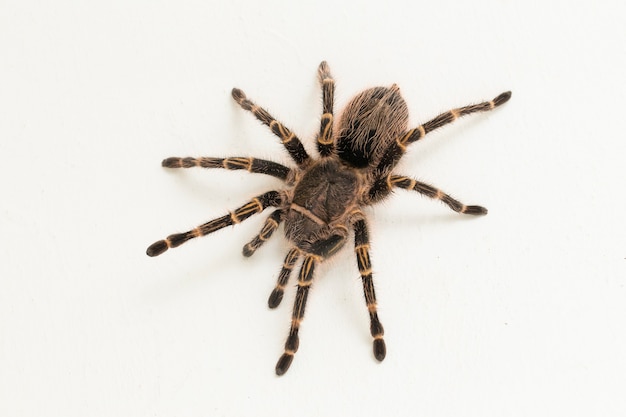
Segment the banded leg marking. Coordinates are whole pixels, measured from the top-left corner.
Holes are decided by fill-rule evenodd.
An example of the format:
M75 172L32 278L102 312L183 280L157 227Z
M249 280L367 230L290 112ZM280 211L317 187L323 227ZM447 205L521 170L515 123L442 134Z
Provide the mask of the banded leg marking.
M248 243L244 245L243 252L243 256L249 257L266 241L270 238L281 222L282 210L276 210L267 218L261 231Z
M162 240L156 242L149 246L147 250L147 255L153 257L161 254L170 248L177 247L191 239L209 234L224 227L239 223L253 215L262 211L269 206L276 207L281 204L281 197L279 191L270 191L254 198L246 204L225 216L212 220L184 233L173 234Z
M266 160L248 157L232 157L226 158L204 157L195 158L191 157L170 157L162 161L162 166L169 168L189 168L193 167L210 168L221 168L229 170L239 170L243 169L253 173L258 173L272 176L286 181L290 173L291 169L281 164Z
M271 308L276 308L282 301L285 289L294 266L300 256L300 250L296 248L292 248L288 253L285 259L275 287L268 300L268 306Z
M492 100L476 104L453 109L439 115L427 122L407 132L402 136L396 139L396 143L389 147L389 148L383 156L376 169L378 176L384 175L390 168L394 166L405 152L408 145L421 139L430 132L454 121L459 117L478 112L489 111L507 102L511 96L511 92L507 91L499 95Z
M375 357L378 361L382 361L386 355L386 346L383 338L384 334L384 329L378 317L377 310L377 303L373 281L371 264L369 254L369 237L366 223L364 219L360 219L354 223L355 237L355 251L357 258L358 267L362 280L365 299L370 318L370 331L373 338L373 352Z
M297 291L292 316L292 320L289 335L285 344L284 352L277 362L275 370L277 375L282 375L288 370L299 347L299 339L298 335L300 324L304 316L305 308L309 289L313 278L315 266L320 259L314 255L306 255L300 270L298 281Z
M257 119L270 128L275 135L279 137L292 158L300 167L304 168L309 163L310 158L301 142L297 136L287 128L279 122L264 109L258 106L247 98L244 92L240 89L234 88L232 91L232 96L239 105L245 110L252 112Z
M318 69L318 78L322 88L323 108L323 113L321 118L320 131L317 138L318 146L318 150L321 156L324 157L331 155L334 151L333 124L334 91L335 83L327 63L323 60Z
M397 175L390 175L388 178L388 185L389 189L396 187L415 191L421 194L434 199L440 200L450 208L456 212L464 214L477 215L486 215L488 211L486 208L476 205L466 205L440 190L430 185L413 179L408 177Z

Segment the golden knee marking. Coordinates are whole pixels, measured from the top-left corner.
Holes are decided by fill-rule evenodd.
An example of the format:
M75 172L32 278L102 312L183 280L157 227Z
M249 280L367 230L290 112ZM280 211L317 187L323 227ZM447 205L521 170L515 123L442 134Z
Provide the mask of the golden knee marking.
M279 122L273 119L269 124L270 129L276 134L281 137L283 144L285 144L289 142L295 138L295 133L291 132L286 128Z
M296 248L292 248L288 253L286 257L285 261L283 265L285 269L287 269L291 270L300 255L300 250Z
M282 143L285 144L289 143L291 141L295 138L295 134L291 132L287 138L283 139ZM283 138L288 135L281 131L281 137L283 137Z
M414 130L408 131L405 135L400 138L397 139L396 142L400 148L404 151L406 150L406 145L409 141L414 132Z
M355 248L355 252L357 257L358 263L359 271L362 277L365 278L369 276L371 277L372 271L371 267L371 263L368 250L370 245L365 244L364 245L360 245Z
M371 268L367 268L367 269L360 270L360 273L362 277L372 276L371 275L372 273L372 269Z
M257 198L253 198L251 202L247 204L235 211L234 216L239 223L240 221L240 217L260 212L263 210L263 206ZM233 213L231 213L231 218L233 217Z
M237 157L233 158L227 158L223 160L222 164L225 169L245 169L250 171L251 169L253 158L240 158Z
M323 126L323 130L318 138L318 143L325 145L329 145L333 143L332 133L331 135L333 124L333 114L329 113L323 113L321 121L321 125Z
M315 263L318 257L313 255L307 255L302 265L300 273L298 280L298 284L301 286L309 286L312 280L312 276L311 272L315 265Z
M451 116L452 114L453 120L454 120L458 119L460 112L459 114L459 109L454 109L450 111Z
M312 280L311 279L307 277L307 280L302 280L301 277L298 281L298 287L303 288L307 288L311 286L312 282Z
M268 239L268 235L273 233L274 230L278 227L278 223L274 220L270 218L268 219L267 219L266 223L261 232L259 235L259 238L264 241Z
M398 185L397 186L401 188L404 188L408 190L414 190L417 184L417 181L411 178L402 176L398 176L390 175L387 180L387 182L389 189L392 189L396 184L400 184L407 180L409 180L410 181L408 186Z
M386 181L388 189L391 190L393 187L394 179L395 178L391 176L393 175L389 175L388 177L387 175Z

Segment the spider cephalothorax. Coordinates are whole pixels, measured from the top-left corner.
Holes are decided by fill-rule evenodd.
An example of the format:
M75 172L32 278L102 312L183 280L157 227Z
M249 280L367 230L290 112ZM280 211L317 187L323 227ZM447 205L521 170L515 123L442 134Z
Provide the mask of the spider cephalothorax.
M317 142L319 158L311 158L296 135L275 119L265 110L249 100L241 90L233 89L232 96L243 109L250 111L279 137L298 167L290 168L274 162L250 157L236 157L166 158L161 165L170 168L187 168L196 166L206 168L243 169L276 177L285 182L286 188L264 193L230 213L201 225L187 232L174 234L151 245L147 250L148 256L156 256L193 238L206 235L224 227L238 223L270 207L275 209L266 220L262 229L243 249L244 256L250 256L269 238L282 221L286 237L291 247L286 257L276 285L267 302L271 308L279 306L292 269L302 257L290 331L283 354L276 365L276 374L281 375L288 371L299 343L298 334L316 265L333 255L346 243L350 230L354 231L355 252L369 314L374 356L379 362L385 358L386 348L383 338L383 327L378 318L369 253L369 241L366 217L361 208L375 203L389 195L394 188L404 188L440 200L458 213L478 215L486 214L487 210L481 206L465 205L440 190L427 184L392 172L408 145L422 138L429 132L470 113L491 110L509 100L511 93L506 91L490 101L450 110L413 129L407 129L408 110L397 86L371 88L360 93L348 103L336 125L333 116L334 84L327 63L321 62L318 71L323 97L323 112Z

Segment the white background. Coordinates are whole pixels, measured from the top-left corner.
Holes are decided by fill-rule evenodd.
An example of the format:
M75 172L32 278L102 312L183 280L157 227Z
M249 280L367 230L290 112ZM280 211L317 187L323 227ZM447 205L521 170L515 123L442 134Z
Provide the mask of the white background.
M623 2L518 1L320 2L185 1L3 1L0 7L0 167L0 416L298 416L361 415L485 416L624 415L626 411L626 264L624 112L626 57ZM288 246L279 233L251 259L241 257L241 247L262 227L263 215L150 259L145 247L173 232L184 231L240 205L250 197L281 185L270 177L217 170L165 170L159 164L167 156L255 156L291 164L276 138L232 101L229 90L237 85L312 145L322 108L315 68L325 58L337 80L337 111L354 93L372 86L398 83L409 106L413 127L450 108L489 99L510 88L513 99L495 112L467 117L412 146L397 171L436 185L466 203L486 205L487 217L467 218L414 193L401 192L369 211L376 287L389 353L380 365L372 356L366 309L353 251L346 249L318 270L301 331L301 347L289 372L279 379L273 372L289 327L293 291L276 311L265 304Z

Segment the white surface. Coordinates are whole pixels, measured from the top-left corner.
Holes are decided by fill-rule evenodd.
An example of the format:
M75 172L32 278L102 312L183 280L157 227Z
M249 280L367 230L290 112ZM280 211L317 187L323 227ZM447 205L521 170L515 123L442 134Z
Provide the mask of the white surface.
M331 4L231 1L3 2L0 15L0 139L2 194L0 205L0 416L285 416L362 415L485 416L624 415L626 411L626 244L624 180L625 16L622 3L476 1L468 2L335 2ZM375 85L400 84L414 126L447 109L513 91L512 101L492 113L460 120L413 146L398 170L438 186L464 202L488 206L489 216L471 220L417 195L402 192L370 211L376 286L388 348L388 358L379 365L373 358L361 286L352 252L348 249L319 269L301 332L301 347L287 376L277 378L273 371L287 333L293 293L273 312L265 306L287 247L280 234L248 260L240 255L241 247L261 228L261 216L153 258L144 255L151 242L210 219L281 183L270 178L216 170L167 171L159 166L163 157L249 155L290 163L275 137L230 99L230 89L237 85L312 144L322 106L315 71L320 60L327 59L337 82L337 109L356 92Z

